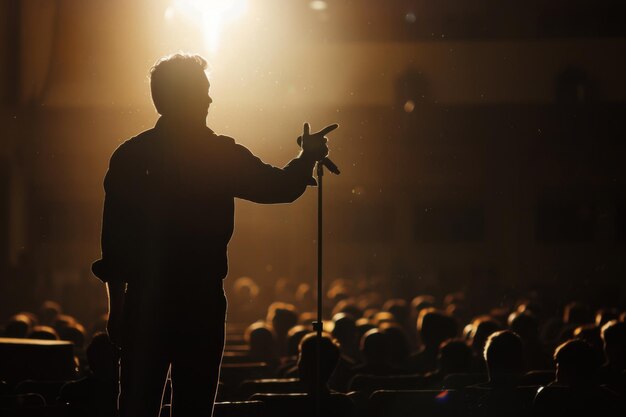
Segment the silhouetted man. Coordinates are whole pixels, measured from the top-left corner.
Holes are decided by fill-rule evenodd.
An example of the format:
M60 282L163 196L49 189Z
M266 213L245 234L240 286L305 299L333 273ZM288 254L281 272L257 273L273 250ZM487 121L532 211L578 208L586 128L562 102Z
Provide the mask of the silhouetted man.
M108 331L113 341L121 347L121 388L119 404L121 417L158 416L164 382L170 363L173 383L173 408L177 416L210 416L216 392L223 345L226 304L222 283L227 273L227 244L233 232L234 196L260 203L286 203L296 200L309 185L316 184L311 174L315 163L328 155L325 134L337 128L337 124L310 135L308 123L304 125L301 154L282 169L265 164L247 149L228 137L218 135L206 127L206 117L211 101L205 60L197 55L176 54L159 60L149 74L153 102L160 117L155 127L123 143L113 154L104 182L106 195L104 207L102 237L102 258L93 264L93 273L106 283L109 296L109 314Z

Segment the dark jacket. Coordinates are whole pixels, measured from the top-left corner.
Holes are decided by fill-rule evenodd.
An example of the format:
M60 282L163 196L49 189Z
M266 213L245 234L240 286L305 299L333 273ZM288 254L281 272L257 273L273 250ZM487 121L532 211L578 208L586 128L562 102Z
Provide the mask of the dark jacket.
M104 181L105 197L102 230L102 258L93 264L92 269L95 275L104 282L146 283L161 279L166 281L172 277L193 276L202 280L222 280L227 274L227 246L233 231L235 197L266 204L292 202L304 193L307 185L316 184L311 175L315 161L300 157L294 159L281 169L264 163L243 146L238 144L230 137L218 135L208 128L198 129L181 129L162 117L154 127L123 143L112 155L109 168Z

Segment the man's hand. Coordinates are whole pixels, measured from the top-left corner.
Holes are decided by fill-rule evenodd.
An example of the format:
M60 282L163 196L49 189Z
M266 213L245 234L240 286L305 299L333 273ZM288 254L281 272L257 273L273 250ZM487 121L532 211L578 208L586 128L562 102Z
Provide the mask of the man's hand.
M117 347L121 347L122 320L121 313L115 312L112 309L109 313L106 329L110 339L113 344Z
M107 282L106 287L108 296L109 306L108 310L107 332L112 343L118 347L121 347L122 341L123 313L124 300L125 296L126 284L118 282L114 283Z
M305 123L303 129L303 134L297 140L303 151L302 157L310 160L319 161L325 158L328 154L328 147L326 144L328 140L325 135L336 129L340 125L336 124L330 125L315 133L310 133L310 128L309 123Z

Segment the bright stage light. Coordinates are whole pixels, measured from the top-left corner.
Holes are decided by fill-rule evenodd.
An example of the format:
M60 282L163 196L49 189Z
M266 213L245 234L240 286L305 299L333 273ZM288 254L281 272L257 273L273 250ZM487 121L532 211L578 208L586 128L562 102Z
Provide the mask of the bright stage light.
M318 0L314 0L316 1L311 1L309 4L310 8L317 11L323 11L327 9L328 5L326 1Z
M164 17L168 20L171 20L178 16L180 16L198 27L202 33L204 42L209 52L213 55L219 50L221 35L226 26L231 23L244 14L247 9L247 0L173 0L170 6L166 9Z

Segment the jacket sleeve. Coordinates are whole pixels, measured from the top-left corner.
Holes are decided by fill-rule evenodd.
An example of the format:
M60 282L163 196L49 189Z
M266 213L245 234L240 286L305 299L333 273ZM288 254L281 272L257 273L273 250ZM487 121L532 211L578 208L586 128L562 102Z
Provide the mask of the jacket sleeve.
M242 145L235 144L233 162L234 172L233 176L234 196L254 202L268 204L292 202L301 196L309 185L316 185L316 181L312 176L315 161L299 156L293 159L283 168L275 167L265 163Z
M132 170L134 164L127 162L128 144L123 144L113 153L104 181L105 196L102 225L101 243L102 257L92 265L92 271L102 282L130 282L134 273L133 247L136 233L136 223L134 219L134 203L133 186L132 182L134 177Z

